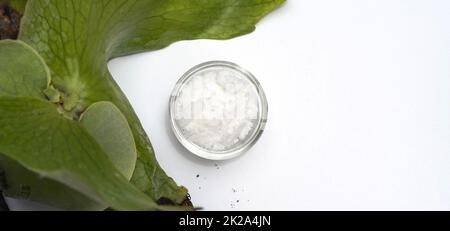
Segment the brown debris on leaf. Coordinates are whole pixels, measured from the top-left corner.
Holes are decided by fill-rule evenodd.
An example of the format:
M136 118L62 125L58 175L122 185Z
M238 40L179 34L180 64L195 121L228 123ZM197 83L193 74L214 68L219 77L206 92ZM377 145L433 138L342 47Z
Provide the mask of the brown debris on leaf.
M7 5L5 4L0 3L0 40L3 39L17 39L20 27L21 14Z
M190 198L189 193L184 200L181 203L177 204L173 202L173 201L169 199L164 197L160 198L157 202L157 204L162 205L171 205L176 206L174 205L182 206L193 207L193 205Z

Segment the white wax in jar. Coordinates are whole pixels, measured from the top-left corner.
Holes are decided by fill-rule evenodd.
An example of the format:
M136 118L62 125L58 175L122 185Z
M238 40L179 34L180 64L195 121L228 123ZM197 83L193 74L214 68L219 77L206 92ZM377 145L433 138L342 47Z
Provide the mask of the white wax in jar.
M175 117L175 122L185 139L201 148L209 151L218 152L229 150L246 142L254 134L258 121L259 110L258 97L258 93L254 84L245 76L240 72L229 68L217 67L200 71L191 76L181 89L178 96L175 101L174 113Z

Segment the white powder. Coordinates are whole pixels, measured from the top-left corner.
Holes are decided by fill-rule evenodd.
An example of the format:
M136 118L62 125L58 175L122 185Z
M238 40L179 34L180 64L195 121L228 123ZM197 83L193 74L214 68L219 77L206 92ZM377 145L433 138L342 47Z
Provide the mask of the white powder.
M256 88L241 72L226 68L216 67L216 68L200 71L191 76L182 88L175 102L174 113L177 126L185 138L194 144L210 151L221 151L230 149L246 142L252 135L255 131L258 120L258 96Z

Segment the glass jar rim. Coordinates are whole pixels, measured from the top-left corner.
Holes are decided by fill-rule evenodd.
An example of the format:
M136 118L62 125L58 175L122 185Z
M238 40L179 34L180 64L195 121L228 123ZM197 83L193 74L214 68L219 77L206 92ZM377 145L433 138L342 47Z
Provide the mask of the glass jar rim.
M181 78L177 82L171 94L169 102L169 111L171 127L178 141L190 152L202 158L213 160L222 160L234 158L246 152L254 145L261 135L267 122L268 106L267 100L264 92L258 80L249 71L234 63L226 61L221 61L210 61L199 64L193 67L183 74ZM215 67L220 67L234 70L243 75L255 88L258 97L258 116L255 129L252 135L247 138L245 142L235 147L221 151L216 151L208 150L197 145L187 139L180 130L176 123L175 114L175 103L177 98L182 90L183 86L198 72Z

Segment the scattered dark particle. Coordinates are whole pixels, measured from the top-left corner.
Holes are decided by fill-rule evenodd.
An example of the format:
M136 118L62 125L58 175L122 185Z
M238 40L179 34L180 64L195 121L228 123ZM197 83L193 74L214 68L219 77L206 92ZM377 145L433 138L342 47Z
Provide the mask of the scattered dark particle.
M199 178L199 176L201 175L197 174L196 177Z
M233 193L236 193L238 191L234 188L232 188Z
M237 203L241 202L239 201L241 200L236 200Z
M199 190L203 189L201 188L203 187L199 187Z

